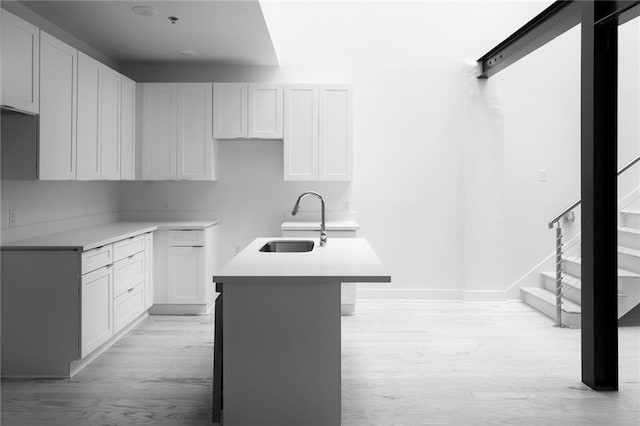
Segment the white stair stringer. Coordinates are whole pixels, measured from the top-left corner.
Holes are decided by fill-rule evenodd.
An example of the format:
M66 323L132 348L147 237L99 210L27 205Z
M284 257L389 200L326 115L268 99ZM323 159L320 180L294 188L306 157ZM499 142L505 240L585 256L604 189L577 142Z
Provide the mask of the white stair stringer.
M618 266L618 318L622 317L635 307L640 304L640 211L622 211L621 216L621 225L618 230ZM576 256L563 257L563 291L562 324L569 327L580 327L581 304L581 259ZM525 287L521 289L525 302L541 312L554 319L556 315L555 296L556 272L542 272L540 276L542 287Z

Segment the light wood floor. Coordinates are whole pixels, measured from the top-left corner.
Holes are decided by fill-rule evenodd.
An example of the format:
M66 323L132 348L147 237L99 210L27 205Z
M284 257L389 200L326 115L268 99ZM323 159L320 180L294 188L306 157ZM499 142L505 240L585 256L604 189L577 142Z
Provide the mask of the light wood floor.
M579 330L552 328L552 321L520 303L359 302L357 315L343 318L343 426L395 425L640 425L640 325L620 327L620 392L595 393L580 383ZM211 317L185 317L151 316L71 380L2 381L2 425L211 425L212 340L213 326Z

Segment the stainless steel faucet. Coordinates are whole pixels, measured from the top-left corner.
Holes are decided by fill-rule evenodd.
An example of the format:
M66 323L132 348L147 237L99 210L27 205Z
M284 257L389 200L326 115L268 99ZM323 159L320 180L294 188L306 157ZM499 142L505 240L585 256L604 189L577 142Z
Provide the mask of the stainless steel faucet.
M325 205L323 197L319 193L312 191L308 191L300 195L297 200L291 214L294 216L298 213L300 201L307 195L313 195L320 199L321 205L321 218L320 241L320 247L325 246L327 242L327 238L325 222Z

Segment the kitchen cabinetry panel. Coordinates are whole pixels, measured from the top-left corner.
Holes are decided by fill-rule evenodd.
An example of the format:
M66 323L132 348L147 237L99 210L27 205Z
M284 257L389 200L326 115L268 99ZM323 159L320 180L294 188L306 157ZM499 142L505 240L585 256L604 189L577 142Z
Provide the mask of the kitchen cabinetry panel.
M135 127L136 121L135 117L136 103L136 85L134 81L124 76L121 76L121 107L120 112L121 116L120 121L120 147L121 151L120 164L120 180L135 180L135 147Z
M177 117L177 106L174 86L166 84L151 84L145 83L143 87L142 149L143 163L142 176L144 180L160 180L175 179L176 175Z
M115 298L113 304L114 316L114 333L118 332L137 317L144 312L145 308L144 303L145 299L144 294L144 284L141 283L120 295Z
M113 296L113 268L108 266L83 275L82 277L81 300L81 357L84 357L90 353L108 340L113 336L112 307L111 301Z
M178 115L178 136L177 145L178 179L189 180L211 180L214 174L213 161L212 110L212 84L181 84L177 91L178 103L177 109Z
M81 256L82 264L82 275L92 271L113 263L113 247L112 243L107 245L83 252Z
M146 270L144 261L145 259L144 253L139 253L128 258L115 262L113 266L114 272L114 297L118 297L122 294L138 284L143 282L145 278L145 274Z
M248 138L275 139L283 139L283 89L282 85L272 84L250 83L248 86Z
M100 103L100 148L101 170L101 179L106 180L120 180L120 131L119 127L120 111L120 74L102 64L101 80Z
M77 50L41 31L40 36L40 119L39 176L40 180L74 180L76 176L76 130Z
M1 60L2 68L1 72L2 80L2 105L35 114L39 112L39 29L33 25L2 9L0 13L1 43Z
M206 303L203 290L204 254L204 249L200 247L169 247L169 303L190 304L201 304Z
M214 138L219 139L224 139L247 138L247 90L248 88L246 83L214 83L213 95L214 107Z
M76 160L78 180L94 180L100 178L100 137L99 124L100 112L99 108L100 98L100 85L101 63L80 52L78 56L78 93L77 102L78 106L77 117L77 156Z
M154 278L153 274L154 264L153 252L154 248L154 235L152 232L145 234L145 269L146 267L144 286L144 309L149 309L153 305L154 295Z
M319 145L318 122L318 91L315 86L305 85L290 85L285 87L284 98L285 121L284 134L284 180L318 180L318 153Z
M352 90L350 86L338 85L334 86L321 86L319 92L319 180L348 181L352 178L353 133L352 126Z

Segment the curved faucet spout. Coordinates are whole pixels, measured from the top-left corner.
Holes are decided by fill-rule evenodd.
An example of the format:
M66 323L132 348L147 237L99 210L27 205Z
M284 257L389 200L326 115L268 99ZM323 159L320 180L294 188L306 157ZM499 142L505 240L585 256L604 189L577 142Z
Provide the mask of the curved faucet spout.
M323 197L319 193L312 191L308 191L301 194L298 198L291 213L294 217L298 213L299 209L299 205L302 199L308 195L312 195L320 199L321 205L321 222L320 245L321 247L326 245L327 239L325 221L325 205Z

